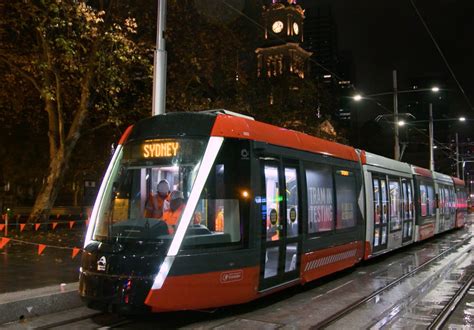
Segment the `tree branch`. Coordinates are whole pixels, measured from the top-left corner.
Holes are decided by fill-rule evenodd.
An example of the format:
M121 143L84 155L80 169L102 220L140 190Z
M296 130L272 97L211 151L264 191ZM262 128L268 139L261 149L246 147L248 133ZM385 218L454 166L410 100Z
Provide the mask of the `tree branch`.
M83 132L82 136L91 134L95 132L100 129L110 125L112 124L108 122L105 122L88 130Z
M19 73L20 75L21 76L30 82L31 82L35 89L42 95L42 91L40 87L36 81L33 76L32 76L26 71L16 65L9 60L5 55L1 54L0 55L0 61L4 62L6 64L10 67L15 71Z
M64 128L64 118L62 110L62 90L61 85L60 76L58 72L54 72L55 79L56 85L56 108L57 112L58 130L59 137L60 147L64 146L65 137Z

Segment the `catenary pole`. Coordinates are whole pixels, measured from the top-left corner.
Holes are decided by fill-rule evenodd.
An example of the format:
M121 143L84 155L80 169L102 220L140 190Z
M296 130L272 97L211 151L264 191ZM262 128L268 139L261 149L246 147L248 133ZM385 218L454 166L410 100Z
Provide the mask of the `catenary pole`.
M433 137L433 118L432 107L432 103L429 103L429 138L430 158L430 170L433 171L435 170L434 159L434 151L433 146L434 148Z
M154 63L153 86L153 94L152 115L165 114L166 97L166 77L167 55L165 48L164 32L166 28L166 0L157 0L158 2L157 20L156 43L156 48L154 54Z
M394 159L398 161L400 158L399 135L398 118L398 100L397 79L397 71L393 69L393 100L394 122Z
M459 167L459 146L458 137L458 133L455 134L456 150L456 175L458 179L460 174Z

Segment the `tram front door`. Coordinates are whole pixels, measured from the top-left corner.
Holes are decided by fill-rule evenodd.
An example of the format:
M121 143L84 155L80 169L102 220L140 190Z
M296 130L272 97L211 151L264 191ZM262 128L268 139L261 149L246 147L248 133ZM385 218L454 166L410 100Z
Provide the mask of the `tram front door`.
M272 287L281 285L298 278L299 272L301 241L300 198L300 175L297 163L278 159L264 161L262 168L264 181L264 188L261 202L262 226L262 250L260 284L260 290L264 290Z

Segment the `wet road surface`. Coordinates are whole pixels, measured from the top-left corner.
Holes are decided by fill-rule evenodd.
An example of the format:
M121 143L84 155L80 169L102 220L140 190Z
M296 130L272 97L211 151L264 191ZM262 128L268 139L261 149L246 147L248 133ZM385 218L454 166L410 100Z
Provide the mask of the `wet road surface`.
M0 249L0 293L12 292L58 284L76 282L78 281L78 271L80 264L80 254L73 259L71 255L71 250L67 249L59 249L51 247L46 247L42 254L38 256L38 246L15 241L11 241L2 249ZM15 239L30 243L36 243L62 247L82 247L83 241L84 229L78 226L78 228L59 228L54 231L50 230L28 231L21 232L15 231L10 231L9 237Z
M415 276L395 287L386 294L374 298L370 305L338 323L330 326L337 329L376 328L418 328L426 328L426 322L459 286L460 280L473 270L473 258L470 249L473 244L472 238L467 242L461 242L471 234L472 226L461 230L457 230L420 244L414 245L361 264L356 267L334 274L301 287L294 287L247 304L222 308L215 311L196 311L158 314L125 319L111 314L100 314L84 307L76 310L54 314L9 325L13 328L22 329L48 324L56 324L56 328L81 329L95 329L103 327L126 329L190 328L195 329L272 329L281 328L290 329L313 328L330 316L379 289L383 288L394 280L411 271L456 244L460 245L455 251L447 253ZM463 302L472 317L472 289ZM455 318L450 321L466 325L465 321ZM68 318L75 320L66 325ZM465 319L466 311L461 313Z

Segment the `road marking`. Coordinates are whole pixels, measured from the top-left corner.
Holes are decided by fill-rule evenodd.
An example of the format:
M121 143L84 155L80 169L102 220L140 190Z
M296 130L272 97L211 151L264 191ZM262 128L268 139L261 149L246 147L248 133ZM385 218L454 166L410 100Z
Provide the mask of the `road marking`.
M355 280L351 280L337 287L326 292L327 294L333 291L337 290L342 287L343 287L348 284L354 281Z

